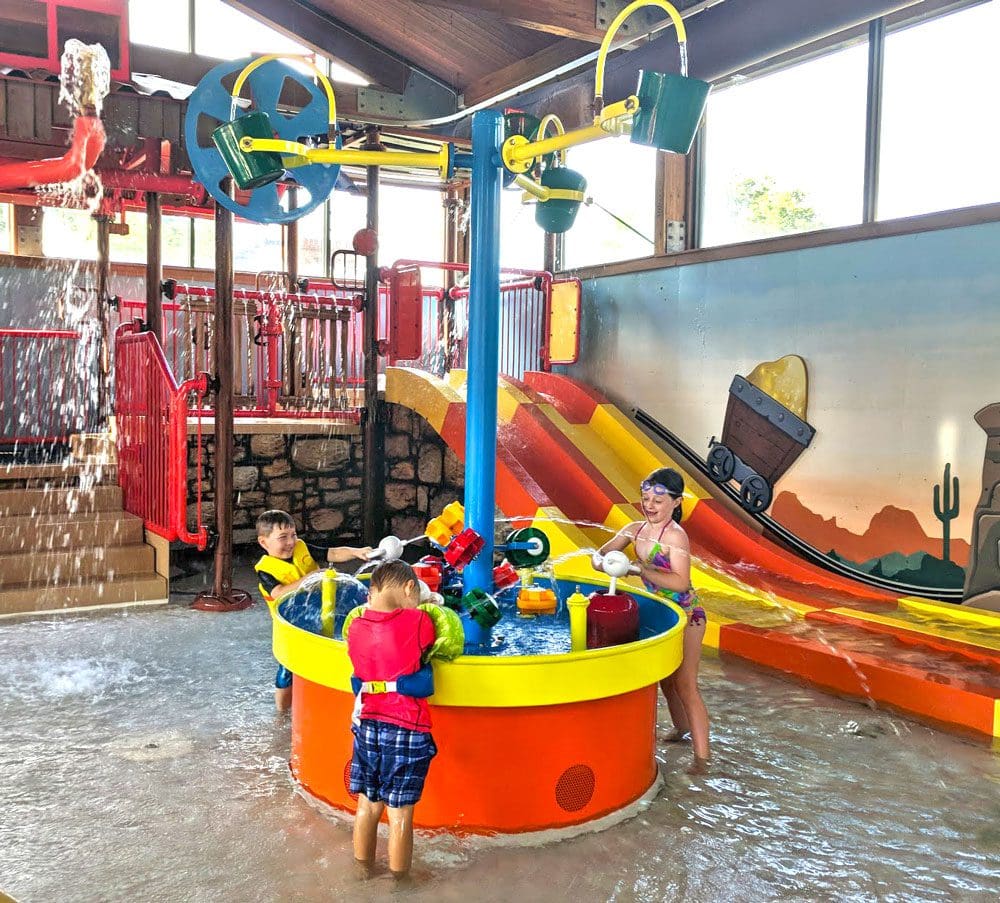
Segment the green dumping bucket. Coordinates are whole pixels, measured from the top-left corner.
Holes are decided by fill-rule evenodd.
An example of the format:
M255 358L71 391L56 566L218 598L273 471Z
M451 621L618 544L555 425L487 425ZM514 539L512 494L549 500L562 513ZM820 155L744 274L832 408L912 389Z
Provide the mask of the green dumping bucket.
M212 134L212 138L230 172L237 187L242 190L255 189L276 181L284 175L284 168L281 155L273 152L261 152L245 153L240 148L240 140L245 137L269 139L275 137L267 112L254 111L216 128Z
M518 110L507 110L504 114L504 140L516 135L523 136L533 140L536 135L540 122L538 118L528 113Z
M633 119L631 142L654 147L665 151L682 154L688 153L698 129L711 86L707 82L675 74L641 70L638 89L639 109Z
M558 234L566 232L574 223L581 201L565 199L552 199L537 204L535 215L536 223L547 232ZM565 167L550 167L543 172L540 182L543 187L552 189L584 192L587 184L585 178L579 173Z

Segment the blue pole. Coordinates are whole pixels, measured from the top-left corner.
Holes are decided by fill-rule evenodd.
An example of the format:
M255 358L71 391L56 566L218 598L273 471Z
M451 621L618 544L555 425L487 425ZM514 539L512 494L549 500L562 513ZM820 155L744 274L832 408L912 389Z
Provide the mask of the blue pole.
M500 312L499 275L499 245L501 176L500 149L503 138L503 121L500 112L485 110L474 114L472 122L472 154L469 317L468 337L465 497L465 524L484 537L485 547L465 571L464 587L466 592L472 589L493 590L492 567L494 548L495 493L495 465L497 429L498 344Z

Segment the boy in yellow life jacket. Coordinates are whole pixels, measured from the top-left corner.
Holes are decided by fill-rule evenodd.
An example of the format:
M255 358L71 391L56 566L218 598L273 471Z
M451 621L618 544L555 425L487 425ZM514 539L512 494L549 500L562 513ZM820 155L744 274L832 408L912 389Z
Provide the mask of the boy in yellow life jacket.
M254 566L258 576L260 593L266 602L272 606L300 587L305 577L320 569L308 546L297 537L294 521L288 513L280 510L269 510L259 516L256 523L258 542L265 553ZM275 704L278 712L290 709L292 696L292 673L279 664L275 682ZM334 564L355 560L366 560L372 551L370 547L359 548L343 546L326 548L326 562Z

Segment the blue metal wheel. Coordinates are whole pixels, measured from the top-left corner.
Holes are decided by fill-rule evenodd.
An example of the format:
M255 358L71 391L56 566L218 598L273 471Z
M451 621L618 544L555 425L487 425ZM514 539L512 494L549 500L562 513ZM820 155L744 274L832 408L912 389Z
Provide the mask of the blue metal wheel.
M185 143L195 176L215 201L242 218L260 223L289 223L309 213L329 197L338 180L341 165L317 163L294 168L287 173L300 188L296 209L287 210L282 207L278 182L250 191L245 205L222 191L221 182L229 174L226 164L211 139L211 133L219 124L229 122L232 99L229 86L253 58L244 59L221 63L205 75L189 98L185 120ZM277 136L285 140L298 141L309 136L326 135L328 128L328 101L324 91L305 74L278 60L263 65L248 76L252 99L252 108L266 113ZM292 116L278 111L279 99L286 79L293 80L309 93L310 99L306 106ZM341 148L341 139L338 133L336 147ZM308 200L301 196L308 192Z

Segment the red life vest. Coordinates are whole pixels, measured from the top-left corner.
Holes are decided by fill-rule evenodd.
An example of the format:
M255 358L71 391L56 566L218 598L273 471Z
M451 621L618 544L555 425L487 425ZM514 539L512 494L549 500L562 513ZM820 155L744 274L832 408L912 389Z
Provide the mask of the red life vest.
M422 654L435 643L435 630L431 617L418 609L397 609L386 612L367 608L351 623L347 641L348 651L356 676L363 681L391 681L420 669ZM391 723L416 731L429 732L431 727L430 711L427 700L391 693L363 694L361 718Z

